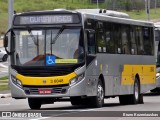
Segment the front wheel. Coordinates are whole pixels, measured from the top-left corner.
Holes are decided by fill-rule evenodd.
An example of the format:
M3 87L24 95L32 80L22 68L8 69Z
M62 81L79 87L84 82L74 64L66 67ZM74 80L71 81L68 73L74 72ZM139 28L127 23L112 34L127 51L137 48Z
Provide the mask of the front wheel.
M97 90L97 96L92 97L90 98L90 102L91 106L98 108L102 107L104 103L104 88L101 80L98 81Z
M121 104L125 105L130 104L143 104L143 94L140 94L140 83L136 77L135 79L133 91L133 94L131 95L125 95L119 96L120 105Z
M28 103L30 108L33 109L40 109L41 107L41 100L37 98L28 98Z

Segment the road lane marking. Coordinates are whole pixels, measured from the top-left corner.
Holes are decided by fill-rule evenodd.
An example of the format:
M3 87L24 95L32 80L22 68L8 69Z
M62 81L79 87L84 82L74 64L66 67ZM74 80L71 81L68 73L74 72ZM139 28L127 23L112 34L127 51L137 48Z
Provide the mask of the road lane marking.
M10 103L8 104L0 104L0 106L4 106L11 105Z
M7 71L0 71L3 72L9 72Z
M0 67L7 68L9 67L5 65L4 65L1 63L0 62Z
M43 118L39 118L29 119L30 120L39 120L48 119L52 117L41 117Z
M7 119L12 120L22 120L22 118L16 118L10 117L12 118L4 117L0 117L0 120L2 119L3 120L9 120ZM23 120L25 120L24 118Z
M88 109L82 110L84 109L76 110L71 109L73 110L60 110L63 111L67 111L65 112L70 111L72 111L67 113L62 113L49 116L50 117L45 117L33 119L29 119L32 120L40 120L47 119L55 117L62 116L63 118L63 115L67 115L70 114L83 112L88 111L94 111L98 109L103 109L101 108L97 108L93 109ZM53 110L53 112L56 111L58 110Z

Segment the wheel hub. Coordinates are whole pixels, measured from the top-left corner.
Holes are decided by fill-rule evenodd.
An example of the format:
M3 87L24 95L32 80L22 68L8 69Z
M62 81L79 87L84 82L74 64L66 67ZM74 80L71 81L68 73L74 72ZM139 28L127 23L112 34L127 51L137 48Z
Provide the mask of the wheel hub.
M135 94L135 99L138 100L139 96L139 92L138 85L139 84L135 83L135 92L134 90Z
M103 87L100 85L98 85L98 95L97 95L99 103L100 101L101 103L104 98L104 94Z

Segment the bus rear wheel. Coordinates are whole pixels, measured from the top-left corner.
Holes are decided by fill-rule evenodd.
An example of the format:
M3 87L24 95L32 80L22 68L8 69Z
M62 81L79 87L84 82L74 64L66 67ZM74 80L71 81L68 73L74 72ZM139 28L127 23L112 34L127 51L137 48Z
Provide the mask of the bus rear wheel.
M94 107L97 108L99 108L103 106L104 102L104 88L101 80L99 79L97 87L97 96L91 97L90 99L90 103L89 104Z
M120 105L121 104L125 105L128 104L139 104L137 103L142 104L143 104L143 96L144 95L140 94L140 83L136 77L135 79L133 93L132 95L125 95L119 96Z
M41 100L37 98L28 98L28 103L30 108L33 109L40 109L41 107Z
M130 104L137 104L139 102L140 96L140 85L136 77L134 84L134 88L133 95L131 95L130 100Z

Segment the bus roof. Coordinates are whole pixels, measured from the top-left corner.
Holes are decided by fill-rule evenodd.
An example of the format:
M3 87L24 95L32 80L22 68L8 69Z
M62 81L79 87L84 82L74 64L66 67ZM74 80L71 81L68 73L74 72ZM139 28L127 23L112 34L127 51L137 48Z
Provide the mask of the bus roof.
M107 10L104 12L99 12L100 9L93 9L95 10L89 9L81 9L77 10L77 11L83 14L87 17L93 19L101 20L118 23L127 24L137 25L141 26L145 26L154 27L154 26L153 22L146 21L140 20L130 19L128 14L120 12L115 11ZM103 9L102 11L104 11Z
M93 9L85 9L71 10L59 9L55 9L53 10L48 10L40 11L24 12L26 13L16 14L19 15L31 15L35 14L37 15L44 14L61 13L79 13L83 15L88 18L95 19L99 20L112 22L116 23L129 24L143 26L155 27L154 26L153 22L144 21L140 20L129 19L129 15L125 13L114 11L109 10Z

